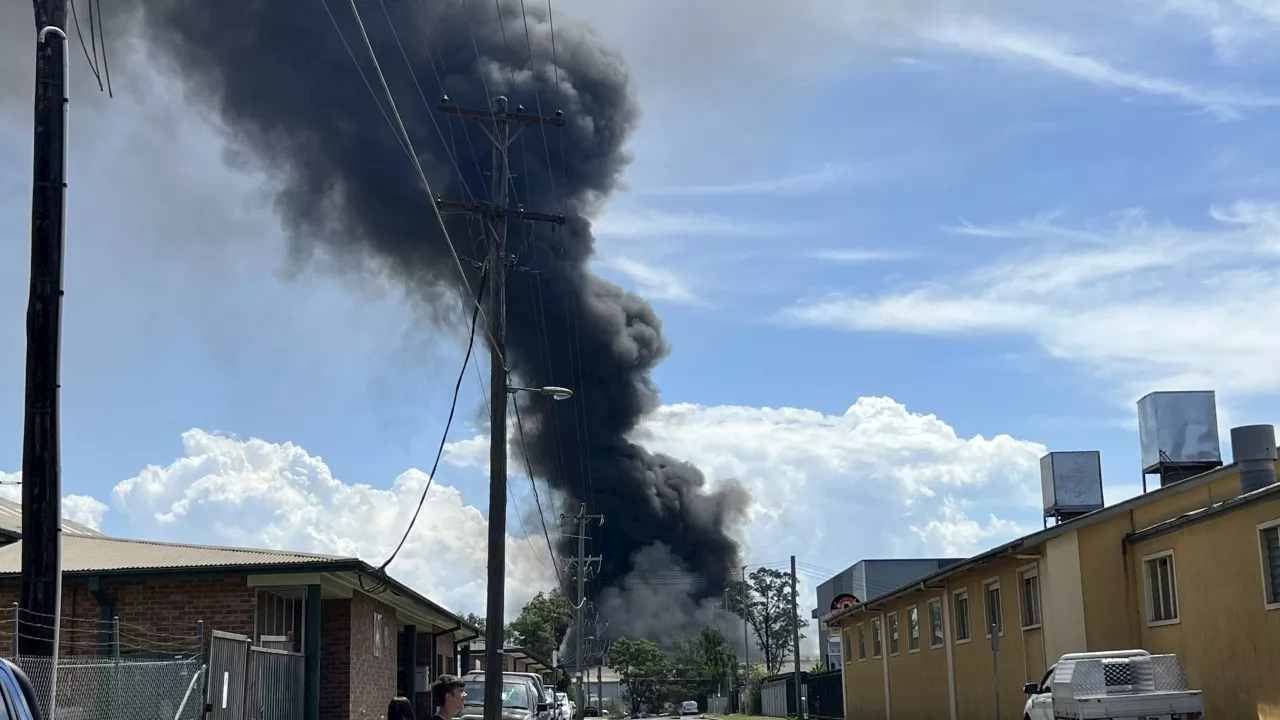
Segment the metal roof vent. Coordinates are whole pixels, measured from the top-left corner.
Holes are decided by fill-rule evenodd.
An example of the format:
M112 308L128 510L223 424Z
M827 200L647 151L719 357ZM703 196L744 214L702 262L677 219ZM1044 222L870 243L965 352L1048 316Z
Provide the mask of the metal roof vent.
M1275 463L1277 459L1276 437L1274 426L1263 424L1232 428L1230 434L1234 461L1239 465L1241 490L1242 494L1251 492L1276 483L1277 479Z
M1222 462L1218 432L1215 392L1211 391L1179 391L1175 392L1153 392L1138 400L1138 419L1143 471L1143 486L1146 491L1146 475L1159 474L1161 486L1166 486L1221 466Z
M1051 516L1057 524L1104 507L1100 454L1098 451L1069 451L1065 452L1051 452L1040 459L1044 521L1045 527Z

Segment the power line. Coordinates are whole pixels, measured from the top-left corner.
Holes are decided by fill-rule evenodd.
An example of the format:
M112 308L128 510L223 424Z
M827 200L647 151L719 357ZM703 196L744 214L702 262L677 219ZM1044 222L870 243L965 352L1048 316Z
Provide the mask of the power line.
M480 305L478 300L472 314L466 353L456 381L447 419L426 485L423 490L413 515L401 539L387 560L378 567L379 573L384 573L386 568L395 558L405 543L419 515L437 471L447 440L452 421L456 411L460 390L467 366L471 358L480 311ZM477 289L477 296L483 292L488 272L488 267L482 270Z
M449 234L442 212L435 201L435 197L397 106L387 80L383 72L354 0L348 0L355 21L386 98L390 111L389 121L394 118L393 130L398 129L398 139L409 157L431 204L434 217L448 247L461 281L468 291L472 290L460 257ZM353 60L355 59L328 4L328 0L320 0ZM486 324L485 331L491 342L491 347L496 346L489 330L489 318L485 317ZM476 312L483 315L481 298L477 295L475 299ZM365 76L357 60L356 65L372 92L372 85ZM375 94L375 101L382 107ZM505 358L498 357L505 365Z

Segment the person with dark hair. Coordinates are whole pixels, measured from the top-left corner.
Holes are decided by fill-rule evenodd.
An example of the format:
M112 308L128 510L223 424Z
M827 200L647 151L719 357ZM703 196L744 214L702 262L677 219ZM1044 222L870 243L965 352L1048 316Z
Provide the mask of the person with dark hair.
M401 696L393 699L389 704L387 712L387 720L415 720L415 713L413 705L410 700Z
M448 674L441 674L432 685L431 690L432 700L435 711L432 720L451 720L461 711L466 697L465 684L461 679L456 676Z

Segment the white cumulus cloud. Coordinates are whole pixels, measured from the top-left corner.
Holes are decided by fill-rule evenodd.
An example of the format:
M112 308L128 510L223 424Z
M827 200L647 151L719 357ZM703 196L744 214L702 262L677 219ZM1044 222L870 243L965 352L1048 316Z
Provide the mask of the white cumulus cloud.
M97 530L101 529L102 520L109 509L108 505L93 497L80 494L72 494L63 496L62 505L62 514L64 518ZM22 472L11 473L0 471L0 497L20 503L22 494L21 485Z
M147 468L120 482L112 490L113 505L127 517L129 535L297 550L358 557L377 566L390 554L413 513L428 476L418 469L407 469L387 485L347 482L334 477L323 459L294 444L253 438L245 439L193 429L182 435L182 456ZM484 606L488 523L483 512L465 502L456 488L438 481L433 483L411 535L389 570L393 576L457 612L482 612ZM514 615L535 592L554 586L555 579L545 539L507 537L507 612Z

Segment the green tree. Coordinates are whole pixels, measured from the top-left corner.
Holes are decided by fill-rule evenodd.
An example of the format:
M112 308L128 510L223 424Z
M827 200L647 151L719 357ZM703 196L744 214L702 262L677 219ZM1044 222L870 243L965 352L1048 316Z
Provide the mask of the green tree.
M808 672L815 674L828 672L830 669L828 666L827 662L821 659L816 659L811 662L809 669L808 667Z
M509 632L513 636L512 641L518 645L527 649L545 661L550 662L554 651L558 649L568 630L569 606L563 593L557 588L548 593L540 592L525 604L520 614L509 626Z
M474 613L468 613L463 616L463 621L477 628L480 632L479 641L486 640L487 624L486 619ZM504 630L504 644L511 644L516 640L512 625L509 624Z
M732 580L727 589L727 605L729 610L744 620L752 629L756 637L757 646L763 655L765 667L770 674L776 674L790 656L793 644L793 634L797 627L802 628L808 624L792 603L792 581L789 573L769 568L761 567L752 572L746 582Z
M727 639L718 629L705 625L696 633L676 643L672 653L672 681L668 698L673 704L696 698L704 707L707 696L728 692L732 686L737 667L737 659Z
M609 664L619 675L623 693L629 704L631 713L643 710L656 710L658 705L663 701L666 688L672 676L672 662L656 644L650 640L621 637L613 641L609 648L607 659Z

